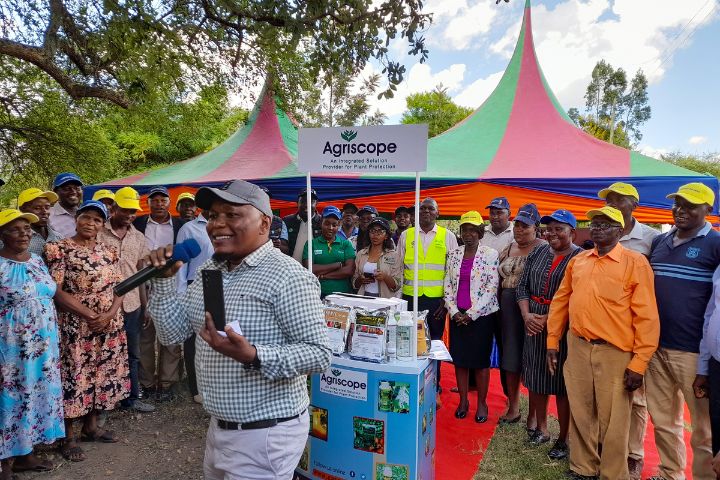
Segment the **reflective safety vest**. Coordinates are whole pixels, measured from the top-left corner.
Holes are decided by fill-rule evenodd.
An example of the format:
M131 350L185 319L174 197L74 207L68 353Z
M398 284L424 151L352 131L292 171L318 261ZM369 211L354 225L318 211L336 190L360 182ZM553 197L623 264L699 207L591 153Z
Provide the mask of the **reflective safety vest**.
M447 249L446 240L446 229L437 225L437 231L435 237L425 253L421 247L418 251L418 267L419 271L418 296L424 296L434 298L439 298L444 296L443 284L445 269ZM404 276L402 294L410 296L414 295L414 245L415 233L414 227L406 229L404 265Z

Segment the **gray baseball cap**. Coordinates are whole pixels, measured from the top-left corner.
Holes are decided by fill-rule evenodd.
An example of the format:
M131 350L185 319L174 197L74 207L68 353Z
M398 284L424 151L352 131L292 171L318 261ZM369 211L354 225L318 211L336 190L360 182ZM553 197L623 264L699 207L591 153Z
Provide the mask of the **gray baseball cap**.
M196 194L196 205L203 210L209 209L215 199L219 199L233 204L244 205L252 205L267 216L272 217L273 213L270 204L269 196L258 186L242 180L232 180L219 188L203 187L198 190Z

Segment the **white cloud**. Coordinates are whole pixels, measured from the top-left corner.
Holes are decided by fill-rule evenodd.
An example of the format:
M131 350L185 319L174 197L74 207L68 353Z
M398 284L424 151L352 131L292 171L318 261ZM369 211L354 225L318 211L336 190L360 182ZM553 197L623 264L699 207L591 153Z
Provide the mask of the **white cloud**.
M654 147L647 145L639 145L638 151L644 155L658 159L663 155L670 153L671 151L670 149L661 147Z
M453 99L454 102L465 107L475 108L479 107L483 99L487 98L497 85L502 77L504 72L501 71L490 75L487 77L476 80L465 88L457 95Z
M689 138L688 143L692 145L699 145L707 142L708 138L704 136L693 136Z
M440 84L447 89L450 94L458 91L462 84L467 66L463 64L454 64L433 74L430 65L417 63L410 68L404 82L399 85L392 99L378 99L374 95L370 100L372 112L377 108L390 117L389 123L396 123L394 118L406 110L406 98L409 94L432 90ZM368 65L362 75L368 75L375 71L374 67Z
M424 11L433 14L434 27L430 28L427 35L428 44L434 48L446 50L463 50L472 46L475 41L484 37L491 29L495 23L499 10L490 0L471 0L469 5L465 0L439 0L429 2Z

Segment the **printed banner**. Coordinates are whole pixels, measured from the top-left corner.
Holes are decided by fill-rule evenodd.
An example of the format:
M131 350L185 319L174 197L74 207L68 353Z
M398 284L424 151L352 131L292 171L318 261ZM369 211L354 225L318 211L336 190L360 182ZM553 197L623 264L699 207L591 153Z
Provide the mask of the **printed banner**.
M367 401L367 373L363 372L339 368L331 366L328 370L320 375L320 391L328 394L356 400Z

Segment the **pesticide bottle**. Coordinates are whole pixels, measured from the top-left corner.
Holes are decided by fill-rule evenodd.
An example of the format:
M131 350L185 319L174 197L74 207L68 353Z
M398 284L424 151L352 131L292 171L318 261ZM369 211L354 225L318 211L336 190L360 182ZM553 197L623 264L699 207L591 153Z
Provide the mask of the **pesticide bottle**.
M400 318L397 325L396 340L396 354L399 361L411 361L415 360L417 348L416 341L416 326L412 312L400 312Z
M398 312L390 315L387 324L387 355L388 361L393 361L396 357L396 336L399 314Z

